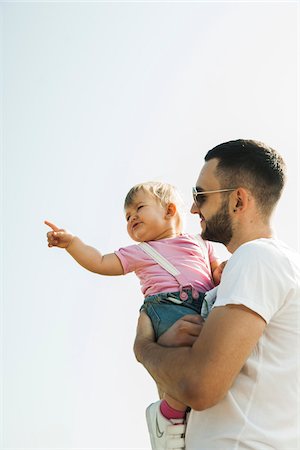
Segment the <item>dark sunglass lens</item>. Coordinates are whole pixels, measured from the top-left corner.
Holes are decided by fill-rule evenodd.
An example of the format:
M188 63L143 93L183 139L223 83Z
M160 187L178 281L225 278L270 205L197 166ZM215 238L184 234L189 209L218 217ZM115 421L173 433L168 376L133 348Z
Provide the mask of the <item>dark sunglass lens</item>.
M195 198L196 203L199 207L203 205L205 201L206 198L205 195L201 195L199 194L197 195L196 196L196 200Z

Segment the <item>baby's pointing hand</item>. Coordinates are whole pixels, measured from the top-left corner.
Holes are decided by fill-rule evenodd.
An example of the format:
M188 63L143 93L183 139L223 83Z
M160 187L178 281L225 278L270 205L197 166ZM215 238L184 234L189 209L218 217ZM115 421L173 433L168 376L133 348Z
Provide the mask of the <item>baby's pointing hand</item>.
M48 221L43 222L53 230L47 233L48 247L53 247L53 246L61 248L67 248L70 244L74 237L73 235L66 230L58 227L54 224Z

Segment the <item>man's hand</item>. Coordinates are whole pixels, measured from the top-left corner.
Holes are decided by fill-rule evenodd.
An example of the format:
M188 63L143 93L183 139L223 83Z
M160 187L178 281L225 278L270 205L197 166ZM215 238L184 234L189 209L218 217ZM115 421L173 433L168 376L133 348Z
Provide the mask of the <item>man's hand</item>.
M198 337L201 331L204 324L204 319L199 315L186 315L177 321L164 333L159 337L158 342L161 346L171 347L192 346Z
M48 247L54 247L52 246L63 248L67 248L70 244L72 241L74 237L72 234L67 231L63 229L61 229L54 224L48 221L43 222L53 230L47 233Z
M199 315L186 315L173 324L172 327L160 336L157 343L166 347L180 347L187 346L191 347L197 339L202 329L205 320ZM145 312L141 312L140 316L138 320L137 331L134 347L134 352L137 360L141 362L142 358L142 354L148 344L151 344L155 342L155 336L150 318L149 318Z
M200 315L187 315L175 322L172 327L160 336L157 343L155 341L155 335L150 319L145 312L141 312L138 322L137 329L137 333L134 345L134 350L136 358L146 369L158 384L160 392L167 392L174 397L185 402L185 383L180 383L187 374L187 380L190 375L185 372L186 365L192 363L191 356L194 347L193 345L201 332L204 321Z

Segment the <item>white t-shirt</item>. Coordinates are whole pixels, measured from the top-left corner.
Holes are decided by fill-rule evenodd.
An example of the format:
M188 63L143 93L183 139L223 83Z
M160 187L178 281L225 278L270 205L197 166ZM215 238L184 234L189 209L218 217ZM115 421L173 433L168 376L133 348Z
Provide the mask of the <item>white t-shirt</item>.
M260 239L244 244L235 251L225 267L214 307L230 304L239 304L244 305L262 316L267 324L264 332L225 398L216 405L204 411L191 411L186 431L186 450L206 450L210 449L227 450L293 450L300 449L299 428L299 387L300 309L300 255L281 242L273 239Z

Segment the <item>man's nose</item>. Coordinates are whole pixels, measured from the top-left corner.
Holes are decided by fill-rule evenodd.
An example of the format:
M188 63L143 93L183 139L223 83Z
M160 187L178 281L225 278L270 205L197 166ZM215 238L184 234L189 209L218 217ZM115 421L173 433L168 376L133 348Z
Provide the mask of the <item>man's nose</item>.
M200 209L199 208L195 203L196 202L193 202L191 207L190 209L190 213L194 214L198 214L200 213Z

